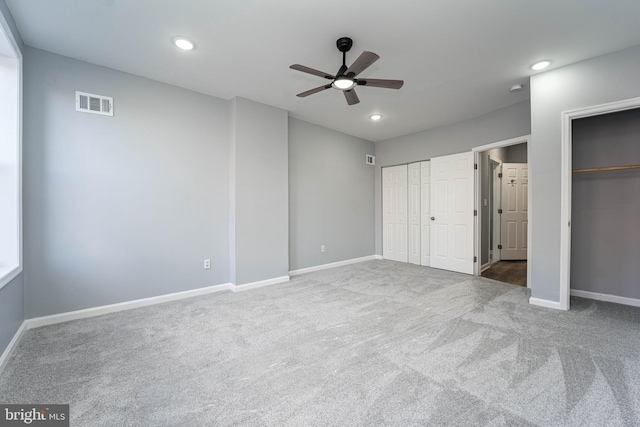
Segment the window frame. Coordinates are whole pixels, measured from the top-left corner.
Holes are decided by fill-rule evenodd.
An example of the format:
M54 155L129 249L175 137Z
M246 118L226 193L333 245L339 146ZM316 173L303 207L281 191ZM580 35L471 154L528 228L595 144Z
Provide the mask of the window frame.
M0 290L8 284L20 274L23 270L23 229L22 206L22 138L23 74L23 56L18 44L3 14L0 11L0 37L5 37L14 54L12 58L16 60L17 86L17 97L15 105L17 109L17 119L15 137L12 142L16 144L15 149L15 170L16 178L15 182L16 186L15 191L8 195L8 197L15 197L16 219L15 229L16 247L17 253L15 259L17 263L13 260L4 265L0 264ZM0 259L0 263L5 262Z

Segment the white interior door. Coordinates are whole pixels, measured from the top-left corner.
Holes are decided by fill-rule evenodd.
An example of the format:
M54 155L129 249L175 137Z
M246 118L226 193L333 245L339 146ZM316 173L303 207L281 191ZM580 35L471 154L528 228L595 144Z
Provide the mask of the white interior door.
M473 253L474 168L473 153L469 152L431 159L431 240L430 261L432 267L444 269L473 275L474 258Z
M392 260L408 262L407 248L407 165L382 168L383 188L383 258Z
M413 264L420 265L421 261L421 172L420 162L408 164L408 262Z
M430 266L430 231L431 221L430 217L431 207L431 163L428 161L424 161L420 163L421 175L421 265L426 266Z
M528 168L526 163L503 163L502 168L502 189L501 242L502 246L501 255L501 260L526 260L527 256L528 188Z

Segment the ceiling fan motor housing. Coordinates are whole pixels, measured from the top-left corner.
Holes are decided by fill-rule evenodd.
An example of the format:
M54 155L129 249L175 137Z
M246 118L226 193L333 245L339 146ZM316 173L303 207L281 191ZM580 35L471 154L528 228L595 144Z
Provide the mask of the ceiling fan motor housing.
M349 51L351 49L353 42L351 38L347 37L343 37L338 39L336 43L338 50L344 53Z

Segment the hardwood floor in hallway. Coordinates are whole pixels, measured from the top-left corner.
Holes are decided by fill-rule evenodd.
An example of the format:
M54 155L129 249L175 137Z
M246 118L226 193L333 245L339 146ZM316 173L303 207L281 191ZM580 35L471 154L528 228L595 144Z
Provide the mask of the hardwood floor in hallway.
M527 286L527 260L522 261L499 261L495 263L481 274L482 277L488 278L520 286Z

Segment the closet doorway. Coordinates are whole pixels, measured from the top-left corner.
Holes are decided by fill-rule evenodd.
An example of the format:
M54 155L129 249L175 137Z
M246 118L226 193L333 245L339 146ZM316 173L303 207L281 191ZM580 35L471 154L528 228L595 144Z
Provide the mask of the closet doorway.
M478 213L476 224L476 250L479 260L474 273L481 276L525 287L530 283L528 259L529 255L529 211L530 191L528 159L529 146L529 135L474 148L478 169L476 179L476 209Z
M572 169L571 186L570 295L631 305L640 306L640 264L637 257L640 252L640 175L640 108L626 110L575 119L571 122L571 159Z
M573 180L575 174L583 174L588 179L588 174L592 174L595 179L601 179L596 176L600 173L640 173L639 163L634 163L632 158L625 158L622 164L605 164L601 163L592 168L584 168L576 165L576 169L596 169L611 168L615 170L585 171L573 171L574 167L572 160L573 150L573 122L580 119L640 109L640 97L604 104L596 105L563 112L561 116L561 168L561 224L563 224L560 235L560 295L559 308L565 310L570 309L570 295L579 296L631 305L640 306L640 298L612 294L608 289L606 293L581 290L582 284L573 283L571 276L573 269L572 265L573 203ZM629 233L617 242L613 252L609 253L605 259L592 260L600 264L607 259L611 259L617 264L620 260L615 257L626 257L625 251L635 242L630 237L638 223L637 219L627 224L616 224ZM622 198L633 199L638 199L626 193ZM637 251L636 256L636 261L630 264L632 268L637 262ZM632 166L627 172L623 170L627 166ZM604 148L608 147L612 150L616 150L607 144ZM635 136L637 146L639 136ZM601 242L591 242L599 246ZM620 188L616 188L615 193L619 192ZM616 286L621 285L616 279ZM617 272L610 272L615 276ZM620 179L619 176L612 179Z

